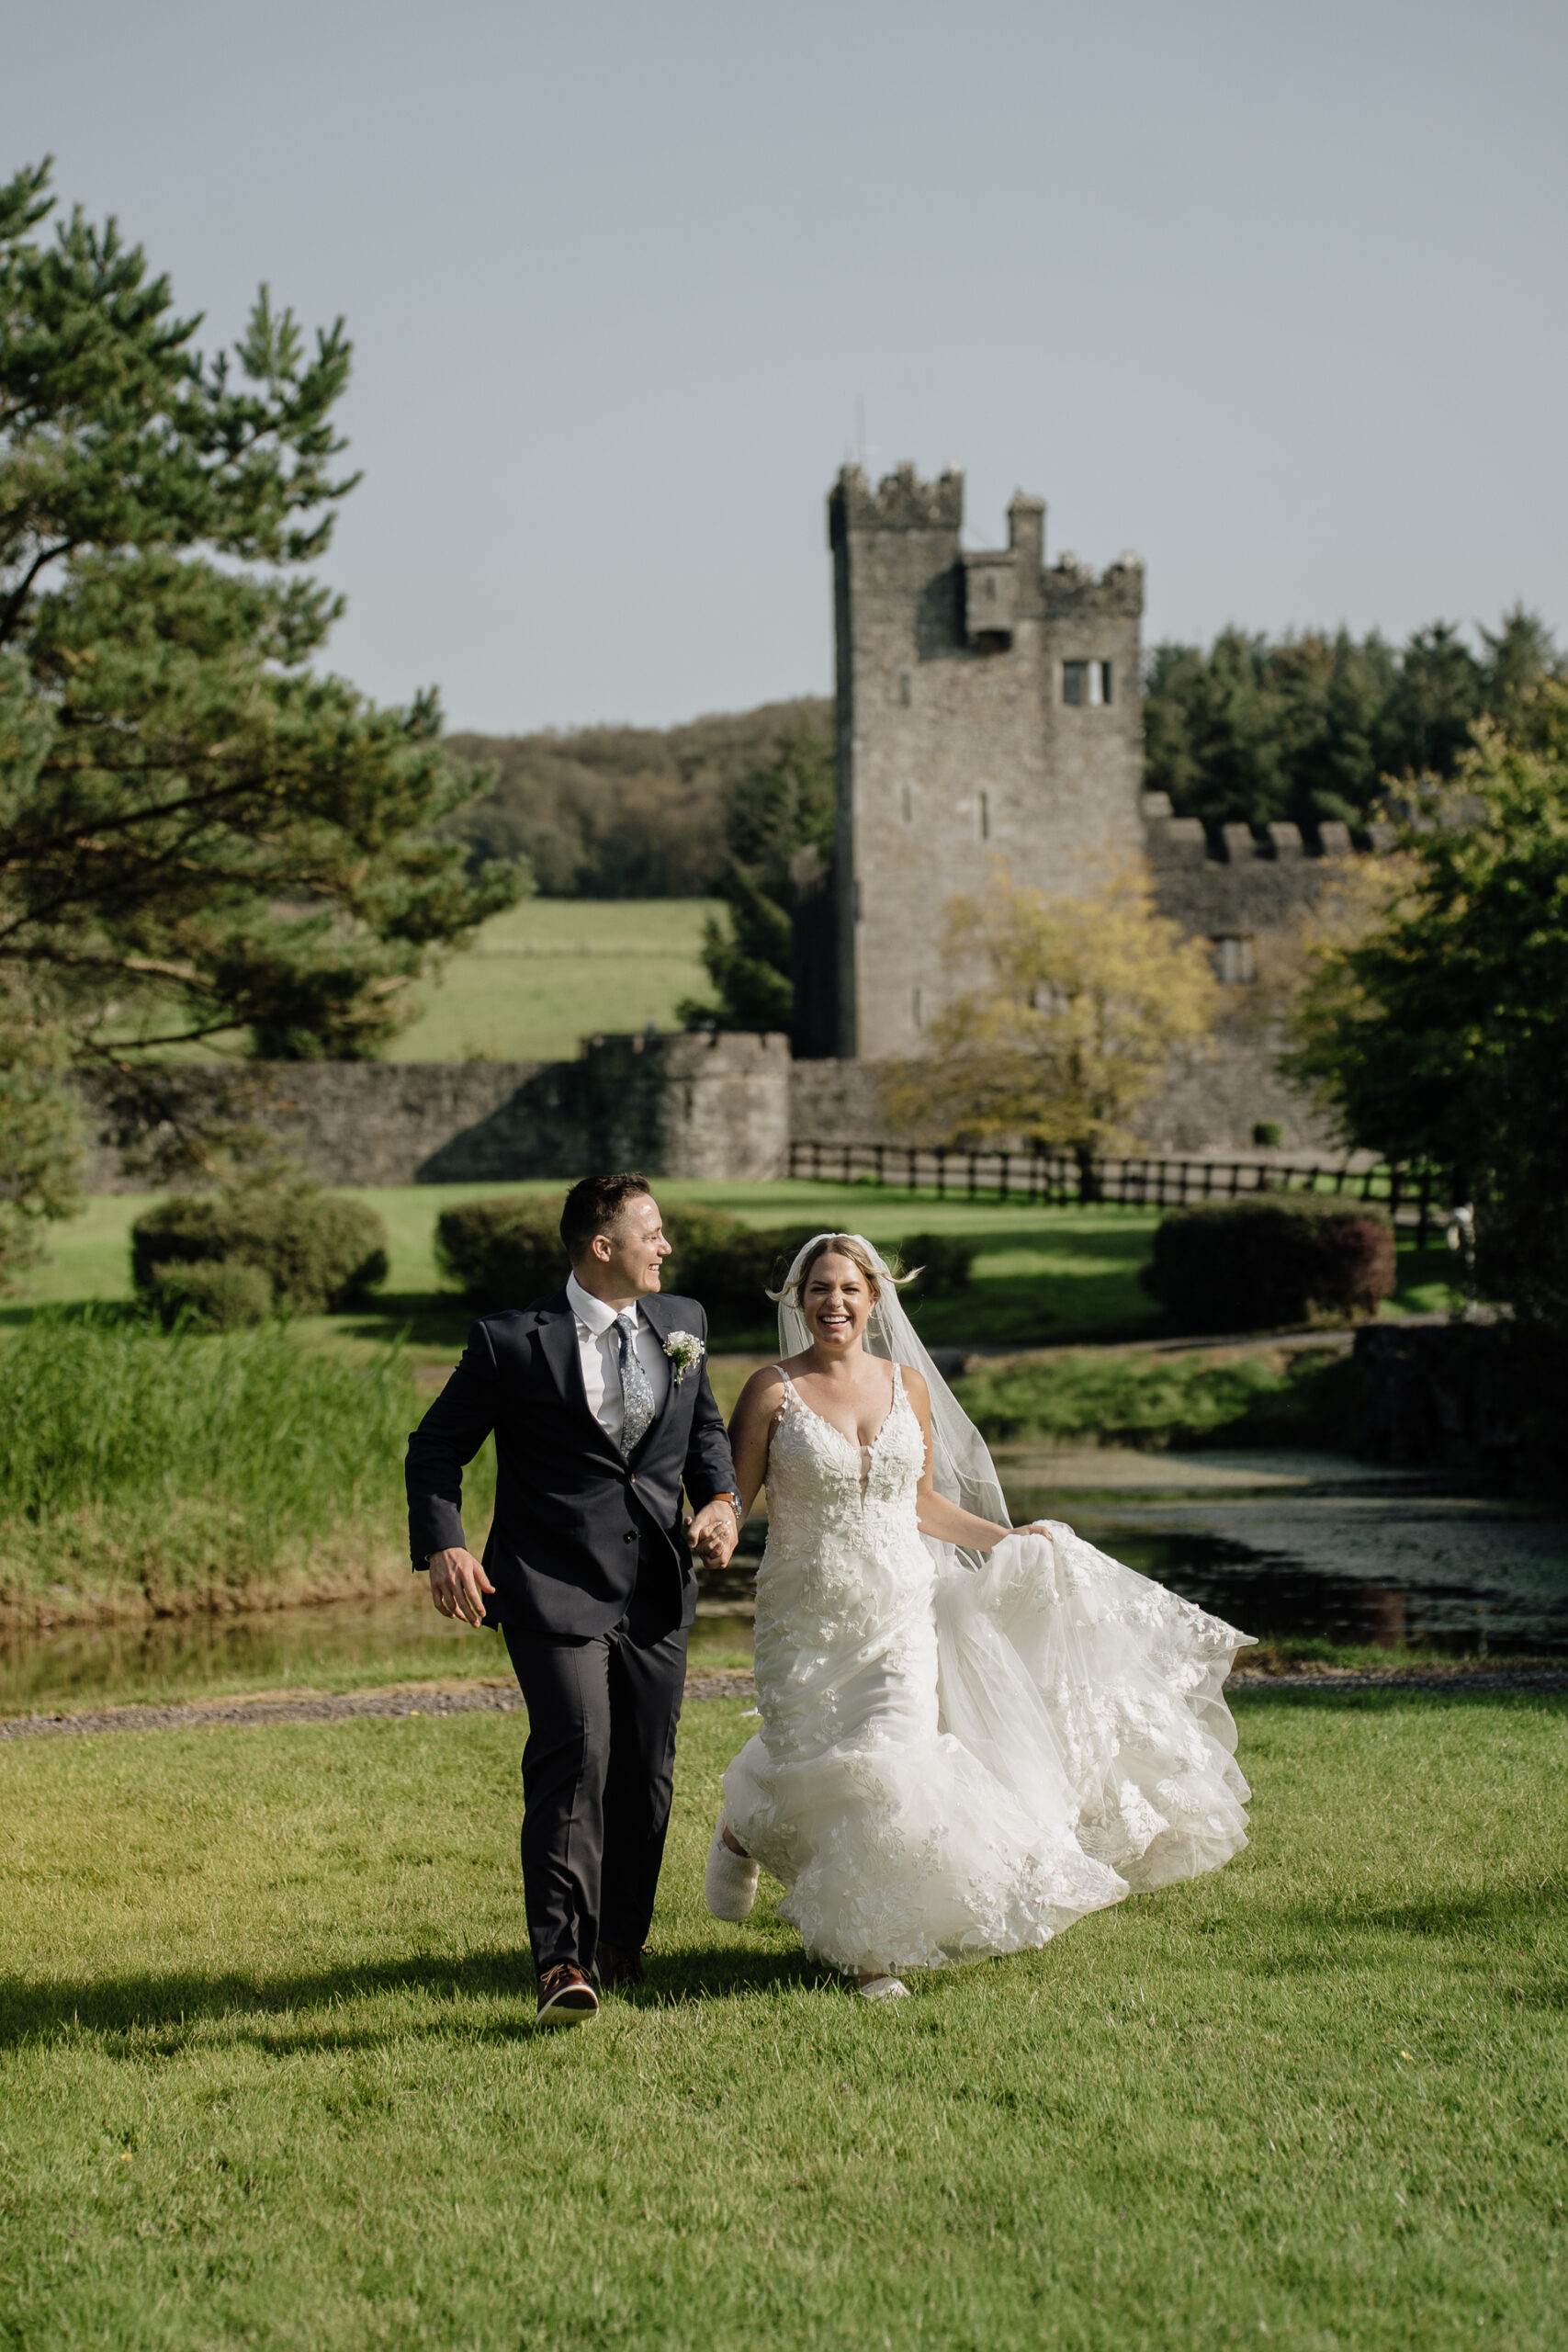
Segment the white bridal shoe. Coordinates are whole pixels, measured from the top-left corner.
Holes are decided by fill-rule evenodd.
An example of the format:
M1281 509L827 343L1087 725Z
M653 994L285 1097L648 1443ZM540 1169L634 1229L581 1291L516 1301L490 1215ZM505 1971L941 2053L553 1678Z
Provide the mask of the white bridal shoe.
M897 1999L908 1996L908 1988L899 1978L891 1974L883 1974L873 1978L857 1986L860 1996L871 2000Z
M721 1813L709 1849L705 1878L705 1894L710 1914L719 1919L737 1922L746 1920L755 1902L761 1868L753 1859L734 1850L724 1840L725 1818Z

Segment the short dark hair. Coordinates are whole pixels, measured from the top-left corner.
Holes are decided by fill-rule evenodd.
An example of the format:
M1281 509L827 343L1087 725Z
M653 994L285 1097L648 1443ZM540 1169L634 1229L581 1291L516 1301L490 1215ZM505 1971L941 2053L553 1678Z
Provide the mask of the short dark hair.
M585 1253L592 1239L613 1226L631 1199L650 1194L649 1179L635 1170L587 1177L571 1187L564 1204L559 1228L562 1243L574 1264Z

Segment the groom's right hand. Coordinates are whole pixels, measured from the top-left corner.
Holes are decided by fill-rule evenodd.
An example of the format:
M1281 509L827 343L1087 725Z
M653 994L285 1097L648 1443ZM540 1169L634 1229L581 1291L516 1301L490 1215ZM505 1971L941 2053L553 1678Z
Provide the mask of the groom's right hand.
M431 1555L428 1563L432 1599L438 1611L451 1618L459 1618L477 1627L484 1623L485 1612L483 1596L494 1593L481 1563L463 1547L453 1547Z

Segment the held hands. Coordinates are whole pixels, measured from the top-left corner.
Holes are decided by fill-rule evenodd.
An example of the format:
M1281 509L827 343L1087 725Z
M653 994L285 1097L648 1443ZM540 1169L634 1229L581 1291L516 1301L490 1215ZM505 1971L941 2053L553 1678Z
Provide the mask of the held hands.
M686 1522L687 1542L705 1566L721 1570L734 1553L739 1536L739 1527L732 1506L724 1498L716 1498Z
M459 1619L476 1627L483 1623L485 1612L483 1597L495 1590L479 1560L463 1547L453 1547L431 1555L428 1565L432 1600L437 1611L449 1618Z

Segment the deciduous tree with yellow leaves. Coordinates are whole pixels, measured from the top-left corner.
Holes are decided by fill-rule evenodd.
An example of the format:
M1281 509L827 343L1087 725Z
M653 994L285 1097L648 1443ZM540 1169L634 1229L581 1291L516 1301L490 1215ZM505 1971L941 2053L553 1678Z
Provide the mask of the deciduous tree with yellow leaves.
M1157 913L1148 878L1138 865L1108 870L1098 886L1083 895L1060 897L1014 883L998 862L991 888L980 895L959 894L949 901L942 959L956 991L930 1024L930 1052L897 1067L885 1083L886 1108L899 1124L936 1130L955 1145L1018 1137L1076 1154L1088 1183L1094 1156L1132 1148L1131 1116L1157 1083L1172 1048L1202 1037L1215 1018L1219 998L1205 943L1183 939L1179 924Z

